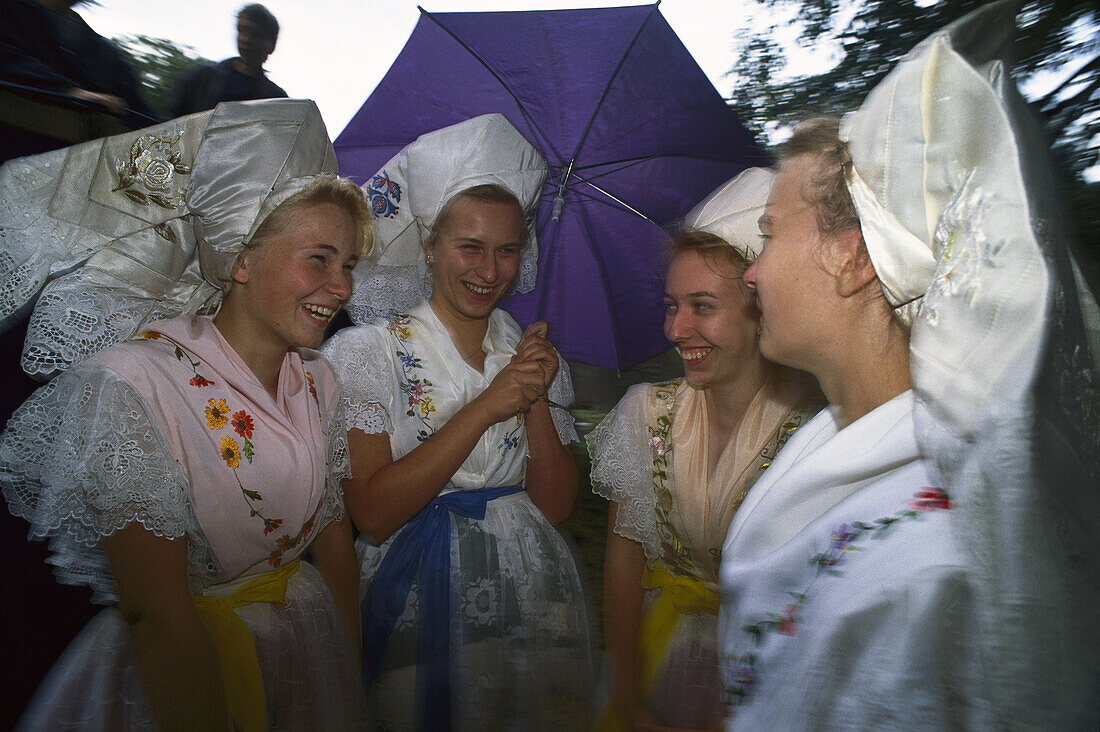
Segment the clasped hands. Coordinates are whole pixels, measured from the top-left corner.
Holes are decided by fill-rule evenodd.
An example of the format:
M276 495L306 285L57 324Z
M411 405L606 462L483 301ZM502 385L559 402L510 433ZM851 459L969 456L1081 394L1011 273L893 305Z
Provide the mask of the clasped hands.
M525 330L508 365L498 373L482 396L496 421L501 421L528 411L537 400L547 401L546 397L549 387L557 373L559 362L557 351L547 338L548 325L544 320L532 324Z

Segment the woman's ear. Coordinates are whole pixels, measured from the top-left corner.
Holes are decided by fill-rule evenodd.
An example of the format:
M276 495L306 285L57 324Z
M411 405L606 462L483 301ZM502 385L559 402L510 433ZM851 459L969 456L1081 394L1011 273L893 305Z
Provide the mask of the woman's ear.
M253 249L245 248L238 256L233 267L231 274L231 278L235 284L244 284L249 281L250 273L250 267L254 265Z
M845 298L851 297L873 282L877 281L877 273L864 243L860 229L852 228L831 235L835 267L833 271L836 278L836 290L838 295Z

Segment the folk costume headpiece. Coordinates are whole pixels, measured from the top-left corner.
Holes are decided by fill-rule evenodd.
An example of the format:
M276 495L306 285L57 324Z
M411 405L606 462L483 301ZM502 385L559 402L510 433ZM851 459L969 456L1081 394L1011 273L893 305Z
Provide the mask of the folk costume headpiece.
M538 253L533 212L547 174L547 164L539 152L500 114L488 114L423 135L392 158L365 186L375 215L376 246L372 256L361 261L355 271L355 290L346 310L356 323L368 323L393 311L405 311L431 294L430 272L425 260L424 245L439 214L447 202L463 191L482 184L497 184L513 194L528 217L529 240L521 255L521 266L513 291L528 292L535 286Z
M965 727L1088 727L1096 709L1095 660L1100 654L1097 536L1100 531L1100 368L1100 311L1080 276L1062 222L1042 135L1012 82L1007 57L1015 27L1015 2L996 2L984 6L928 38L909 53L840 126L853 162L848 182L869 253L888 300L901 320L911 325L910 360L916 403L914 418L921 452L932 462L934 476L954 501L953 526L969 552L979 627L960 630L959 653L973 665L973 687L986 690L965 712Z
M738 251L747 261L752 262L761 253L763 242L758 222L764 211L776 174L771 170L763 168L748 168L716 189L686 215L683 222L685 227L714 234Z
M319 174L336 172L335 154L316 105L310 100L268 100L220 104L215 110L179 118L149 128L7 162L0 170L0 329L8 327L33 306L23 357L24 371L45 380L107 346L130 337L149 321L182 314L215 311L230 285L234 261L268 213Z

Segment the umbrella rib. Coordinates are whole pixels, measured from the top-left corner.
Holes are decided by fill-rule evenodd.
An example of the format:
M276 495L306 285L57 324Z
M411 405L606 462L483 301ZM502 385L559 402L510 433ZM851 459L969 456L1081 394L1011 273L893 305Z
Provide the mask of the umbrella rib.
M442 30L453 39L492 75L506 92L512 97L524 118L533 130L537 132L542 139L544 149L548 150L552 149L549 143L549 138L545 131L539 126L534 118L521 102L518 96L498 73L471 47L437 19L433 13L426 11L423 7L418 5L418 10L433 22Z
M575 161L601 107L610 91L614 81L643 31L657 10L661 0L656 0L652 7L650 12L640 26L608 80L607 84L595 106L592 114L578 142L571 158L571 162Z
M574 170L585 170L610 165L627 164L617 169L598 174L603 175L621 170L631 166L643 163L660 158L671 158L730 164L738 164L745 161L736 161L724 160L702 155L694 155L682 153L663 153L647 156L616 159L590 163L574 166ZM764 158L759 164L771 164L770 160Z
M620 206L659 227L659 223L602 189L582 179L580 180L604 195L598 196L587 193L576 187L571 188L574 195L578 198L582 200L601 205L617 210L621 210ZM544 194L544 198L550 198L550 196Z
M622 171L639 164L650 161L663 156L657 155L650 155L650 156L597 163L583 166L575 166L574 170L584 170L599 167L606 165L615 165L621 163L626 163L612 169L602 171L592 176L584 177L573 173L580 180L586 182L593 179Z
M583 182L608 198L614 201L627 210L653 224L658 225L650 217L631 206L617 197L588 180L581 180Z

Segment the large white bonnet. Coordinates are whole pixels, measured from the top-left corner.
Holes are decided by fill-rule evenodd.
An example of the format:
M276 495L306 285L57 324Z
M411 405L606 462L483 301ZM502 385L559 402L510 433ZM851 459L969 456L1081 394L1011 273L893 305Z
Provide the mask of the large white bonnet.
M942 213L965 184L966 172L982 164L997 147L995 118L1004 117L996 88L1006 83L1006 60L1015 30L1015 1L993 3L942 29L914 48L871 92L858 110L843 117L840 137L848 143L853 163L848 186L860 218L863 235L887 299L905 324L911 325L922 298L932 283L936 264L932 241Z
M424 259L423 246L443 206L456 194L481 184L496 184L513 193L528 216L529 242L522 255L521 270L513 289L518 292L529 292L535 285L538 252L533 221L533 209L547 175L547 165L541 154L500 114L487 114L423 135L392 158L365 186L375 215L376 246L373 255L360 263L355 272L355 291L346 308L353 321L367 324L393 310L406 310L431 294L430 274Z
M935 481L956 501L950 520L954 540L965 547L974 623L961 634L957 655L976 671L958 687L975 690L962 725L977 728L1092 728L1096 718L1100 565L1095 551L1100 528L1100 439L1095 299L1082 283L1066 237L1042 134L1012 83L1007 58L1015 28L1016 1L987 4L919 44L871 93L861 108L844 119L841 131L850 148L854 169L849 183L869 252L889 300L911 326L910 366L915 394L914 424L919 447Z
M335 156L317 107L311 100L281 100L223 103L214 110L177 119L151 127L5 163L0 172L0 327L7 328L33 305L23 356L24 371L44 380L101 349L130 336L151 320L214 309L231 283L229 275L236 257L268 211L320 173L335 173Z
M1024 395L1032 382L1041 345L1048 284L1037 237L1032 189L1044 189L1045 180L1023 173L1026 145L1042 146L1009 75L1006 61L1015 29L1014 1L988 4L936 33L914 48L842 123L841 134L848 144L853 163L849 184L868 250L887 297L902 320L912 325L911 362L915 387L959 435L978 429L985 404Z
M748 168L717 188L684 217L684 228L706 231L717 236L735 249L751 262L761 253L763 242L758 222L764 211L775 177L774 171L764 168Z

